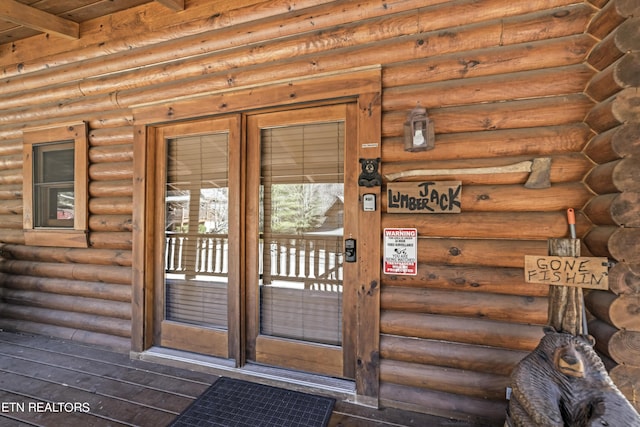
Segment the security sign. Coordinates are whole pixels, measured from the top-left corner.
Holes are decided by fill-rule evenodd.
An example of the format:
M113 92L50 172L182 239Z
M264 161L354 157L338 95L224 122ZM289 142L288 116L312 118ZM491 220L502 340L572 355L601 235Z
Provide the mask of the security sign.
M384 258L383 262L384 266L383 270L385 274L404 275L417 275L417 229L413 228L384 228Z

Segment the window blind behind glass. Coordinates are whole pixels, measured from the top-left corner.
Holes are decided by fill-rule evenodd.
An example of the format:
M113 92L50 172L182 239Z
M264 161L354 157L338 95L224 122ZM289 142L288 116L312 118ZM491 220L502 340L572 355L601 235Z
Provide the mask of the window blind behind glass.
M176 138L167 141L167 172L165 234L166 306L165 317L170 320L219 328L227 328L228 236L228 133L218 133Z
M263 235L261 303L261 333L276 336L336 345L340 345L342 338L342 249L344 189L344 121L261 129L261 155Z

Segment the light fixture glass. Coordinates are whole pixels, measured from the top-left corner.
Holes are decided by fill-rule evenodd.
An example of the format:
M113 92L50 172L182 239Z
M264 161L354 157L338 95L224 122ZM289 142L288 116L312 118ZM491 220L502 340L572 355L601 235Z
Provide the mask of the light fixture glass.
M428 117L426 110L418 104L409 114L404 125L404 147L405 151L413 152L429 150L435 148L435 133L433 120Z

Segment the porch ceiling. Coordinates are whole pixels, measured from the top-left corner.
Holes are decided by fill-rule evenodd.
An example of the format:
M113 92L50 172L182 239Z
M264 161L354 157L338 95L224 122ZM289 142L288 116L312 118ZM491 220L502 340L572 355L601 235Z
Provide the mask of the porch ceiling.
M0 5L0 44L9 43L36 35L40 33L49 33L73 39L81 38L79 27L82 22L108 15L130 8L155 1L167 7L168 13L184 9L184 0L130 0L124 1L102 0L1 0Z

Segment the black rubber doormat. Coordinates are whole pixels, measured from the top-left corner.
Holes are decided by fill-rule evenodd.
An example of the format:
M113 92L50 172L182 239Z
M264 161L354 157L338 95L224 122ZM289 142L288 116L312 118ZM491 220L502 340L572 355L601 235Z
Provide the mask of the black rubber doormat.
M323 397L225 377L221 377L195 401L172 423L170 427L298 427L326 427L329 421L335 401L331 398Z

